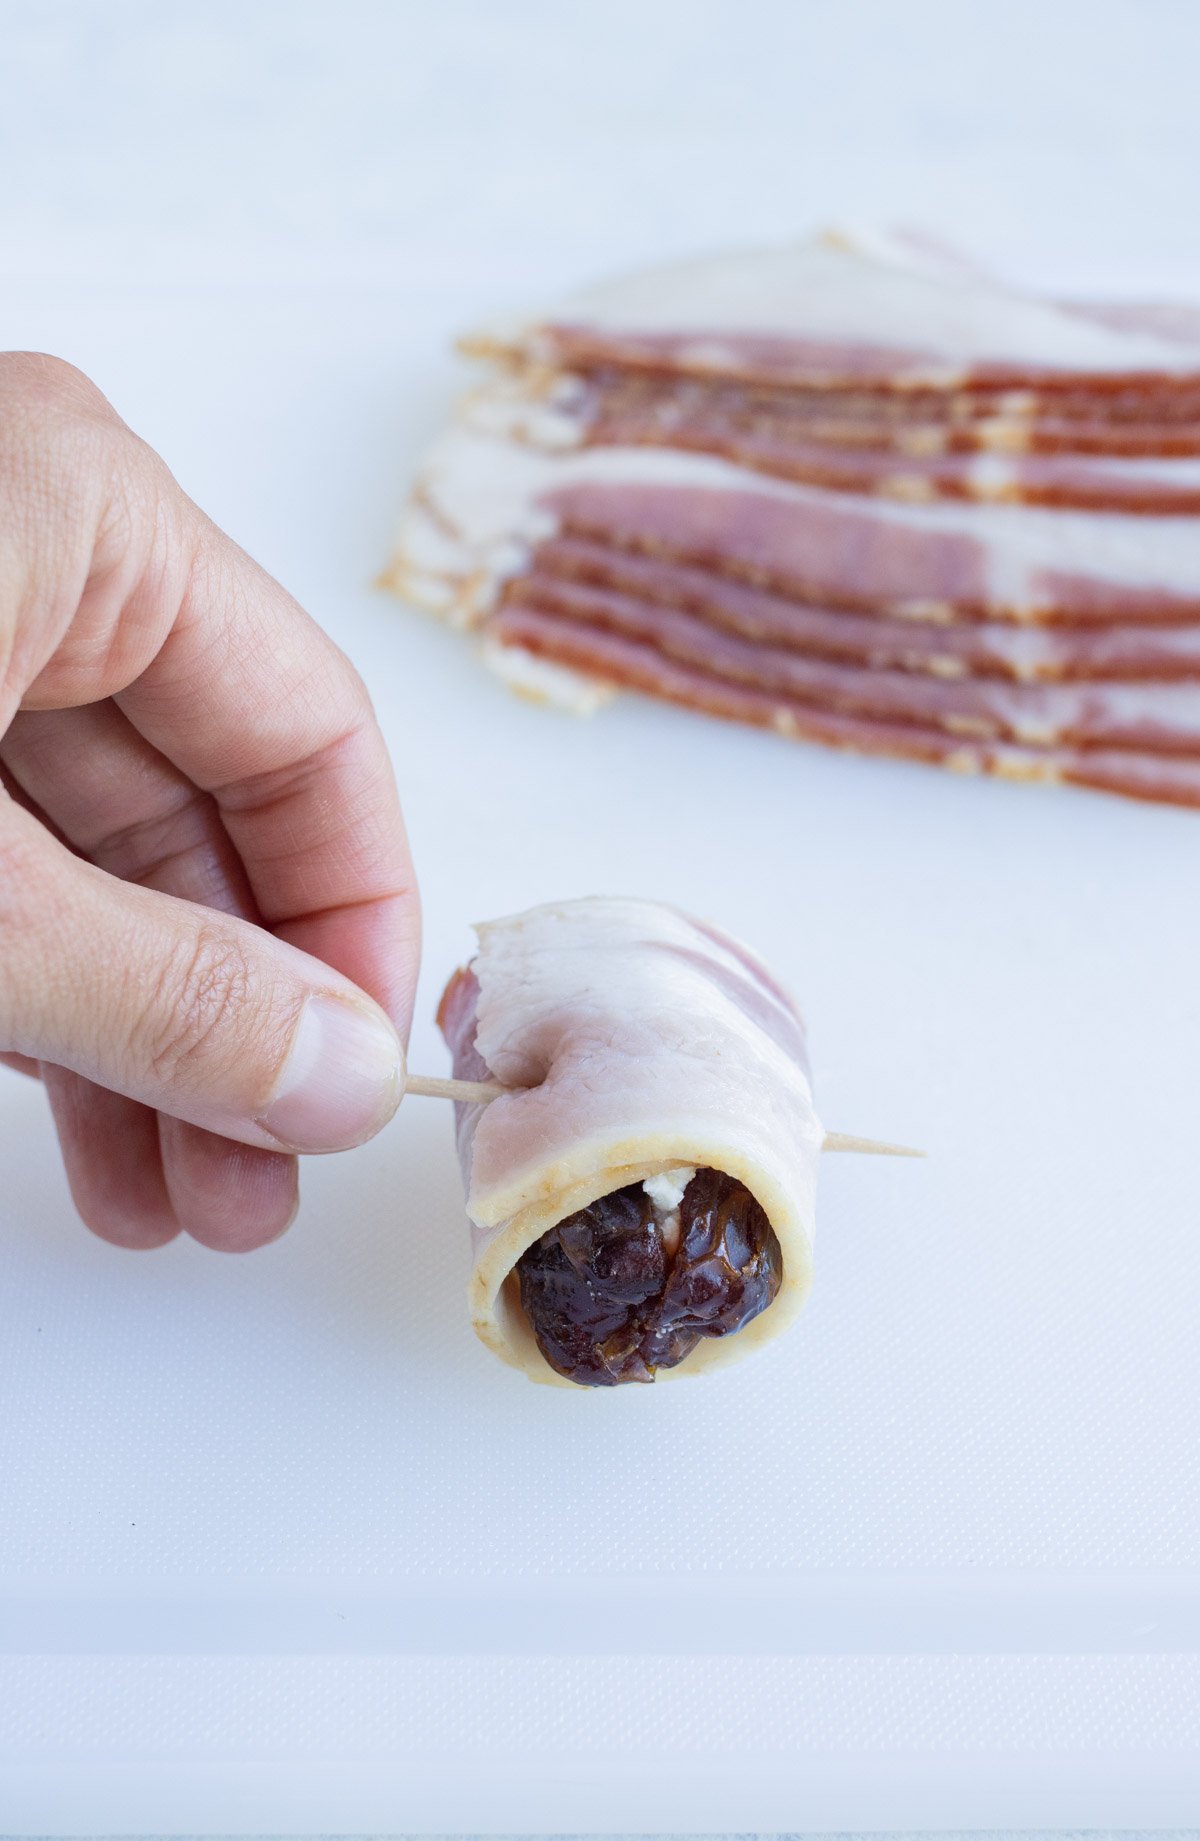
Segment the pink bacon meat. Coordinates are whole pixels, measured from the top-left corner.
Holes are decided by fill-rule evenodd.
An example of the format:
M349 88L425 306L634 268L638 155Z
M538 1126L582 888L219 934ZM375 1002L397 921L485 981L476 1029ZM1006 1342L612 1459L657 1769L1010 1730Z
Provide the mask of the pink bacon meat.
M517 584L484 628L489 636L551 656L585 656L592 634L623 636L677 664L835 714L935 726L954 736L1010 741L1036 747L1060 744L1120 748L1200 757L1200 686L1147 684L1010 684L991 679L943 679L902 671L841 664L735 636L689 614L616 593L560 584L550 593L527 581Z
M726 384L652 377L573 374L548 380L536 375L501 379L464 400L463 420L481 431L548 448L644 446L714 454L759 472L804 484L919 503L941 499L1034 504L1162 515L1193 515L1200 505L1200 422L1178 418L1154 424L1116 414L1119 397L1099 419L1094 405L1077 405L1078 419L1023 416L1010 396L987 403L953 397L938 416L926 401L870 404L861 399L785 398Z
M1002 287L945 252L892 239L870 248L833 237L786 250L747 252L632 276L467 342L495 370L421 473L405 521L392 579L398 590L484 635L484 655L515 687L589 708L620 686L834 747L1195 805L1200 759L1200 493L1200 313L1174 307L1040 301Z
M562 533L694 566L800 601L925 620L984 619L1071 626L1132 623L1181 624L1200 622L1200 543L1192 521L1016 506L891 504L775 481L711 456L642 449L585 450L553 458L470 432L445 437L422 475L401 535L400 574L417 580L428 558L452 599L467 587L493 598L502 578L523 573L538 542Z
M1027 681L1155 681L1200 679L1200 627L1109 626L1093 628L1049 628L985 622L929 623L806 604L707 570L573 536L558 536L536 546L526 571L504 589L505 602L559 608L559 597L570 588L585 587L602 595L607 591L689 613L719 629L751 640L845 663L925 673L946 679L981 676Z
M593 677L704 713L773 730L786 737L863 755L886 756L948 767L962 773L984 773L1045 784L1072 784L1154 802L1200 807L1200 760L1133 750L1056 747L1024 747L954 735L940 727L850 715L726 679L665 656L657 646L643 645L621 634L588 629L530 613L502 612L495 617L502 641Z

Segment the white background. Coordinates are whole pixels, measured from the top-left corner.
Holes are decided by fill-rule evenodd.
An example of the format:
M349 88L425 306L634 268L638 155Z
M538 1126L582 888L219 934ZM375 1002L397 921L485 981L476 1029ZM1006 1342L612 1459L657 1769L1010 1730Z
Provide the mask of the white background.
M619 4L1 6L0 344L50 348L86 368L204 506L308 604L366 671L398 765L425 893L428 947L413 1065L444 1065L428 1014L477 917L590 890L658 894L715 917L759 946L805 998L826 1122L929 1146L927 1166L838 1162L824 1173L815 1300L790 1341L711 1384L593 1398L532 1389L477 1349L464 1320L466 1245L447 1117L420 1101L366 1151L308 1169L304 1213L283 1243L240 1263L182 1245L139 1258L94 1243L72 1219L39 1092L0 1077L0 1829L618 1828L1187 1823L1200 1812L1195 1123L1200 830L1195 816L830 757L630 701L586 725L517 705L481 674L464 645L371 590L410 469L454 391L450 335L484 314L629 263L841 221L920 224L1047 286L1199 295L1200 13L1188 5Z

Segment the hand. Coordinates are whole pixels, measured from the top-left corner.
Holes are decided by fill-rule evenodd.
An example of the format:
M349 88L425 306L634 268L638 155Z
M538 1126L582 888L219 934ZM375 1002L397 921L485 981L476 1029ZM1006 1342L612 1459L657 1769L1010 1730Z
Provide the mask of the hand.
M362 1143L385 1123L398 1104L419 952L418 904L393 776L367 694L349 661L283 589L211 524L84 376L51 357L0 355L0 1051L45 1081L75 1202L88 1226L120 1246L157 1246L183 1229L209 1246L244 1250L277 1237L296 1212L298 1151L332 1151Z

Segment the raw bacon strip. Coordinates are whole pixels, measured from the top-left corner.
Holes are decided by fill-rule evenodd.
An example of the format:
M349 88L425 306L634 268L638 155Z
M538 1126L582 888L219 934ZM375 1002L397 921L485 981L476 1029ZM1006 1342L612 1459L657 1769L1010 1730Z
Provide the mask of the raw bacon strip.
M751 953L716 930L654 903L599 898L546 907L479 928L479 955L448 986L438 1015L459 1076L496 1078L517 1090L485 1107L457 1107L459 1147L473 1241L470 1311L478 1334L498 1356L536 1380L568 1385L543 1355L521 1301L517 1265L541 1237L603 1196L683 1173L715 1171L741 1185L764 1212L782 1255L782 1280L771 1304L734 1333L702 1336L679 1366L660 1368L661 1378L693 1373L739 1357L788 1326L805 1300L810 1278L816 1177L823 1132L813 1107L803 1025L790 998Z
M498 407L505 400L547 405L598 422L630 415L680 421L707 414L743 428L765 420L802 438L818 439L817 428L885 430L887 443L901 445L911 440L913 429L986 430L999 426L1024 439L1047 427L1066 439L1073 431L1094 428L1139 438L1176 429L1194 439L1200 422L1200 396L1177 384L1151 398L1130 391L1059 390L1048 404L1034 392L1019 390L960 390L895 393L861 391L832 393L753 386L720 378L695 378L606 367L560 372L509 367L478 395L482 406L491 392Z
M393 585L459 623L484 629L491 659L517 688L584 706L623 684L821 741L1035 778L1076 779L1143 796L1194 801L1200 725L1200 571L1200 312L1037 301L1003 289L958 260L903 240L869 246L828 238L798 249L761 252L639 275L473 342L499 373L470 399L417 485L393 574Z
M567 535L537 545L526 573L505 589L508 604L536 603L555 609L561 585L586 585L598 591L613 590L661 606L680 609L741 637L844 663L927 673L941 678L996 677L1024 681L1183 681L1200 679L1200 627L1033 628L995 623L934 624L804 605L714 573Z
M1098 397L1089 390L1058 392L1048 406L1032 391L932 390L899 394L878 391L828 392L752 385L720 377L692 377L603 366L562 371L535 365L505 364L461 399L468 419L488 432L506 432L513 420L546 417L548 428L561 419L564 437L580 425L630 418L680 424L705 416L742 430L765 426L800 440L856 443L915 452L933 451L957 433L974 445L995 445L997 429L1003 444L1036 446L1043 431L1049 431L1057 447L1087 441L1089 430L1105 440L1134 442L1136 452L1152 438L1200 438L1200 399L1176 385L1150 402L1137 392L1113 391Z
M799 442L756 431L731 431L716 420L697 419L675 427L626 418L601 421L581 433L583 446L654 446L710 453L769 475L831 490L877 495L915 504L944 499L1023 504L1162 515L1194 515L1200 511L1200 459L1122 459L1075 455L919 455Z
M608 450L598 458L614 457L613 482L581 482L546 491L540 507L564 529L706 567L803 599L927 620L966 618L1087 625L1139 620L1168 624L1200 621L1200 548L1195 531L1182 521L1020 508L874 506L800 486L768 493L740 469L704 482L699 474L659 484L622 482L627 450ZM1130 525L1146 527L1144 542Z
M687 614L616 593L560 584L549 593L526 581L508 593L490 629L510 643L525 644L528 630L535 650L546 619L627 637L673 661L724 680L780 695L829 713L932 726L953 734L1041 747L1054 745L1097 746L1200 757L1200 688L1188 686L1101 684L1011 684L992 679L946 680L910 673L843 665L736 637Z
M1114 461L1082 457L921 457L782 443L763 436L731 434L717 427L694 423L668 434L651 425L624 423L588 431L588 446L665 446L715 454L763 473L831 490L876 495L916 504L944 499L1023 504L1162 515L1194 515L1200 512L1200 462L1193 460Z
M784 395L727 385L619 374L528 374L498 377L464 397L459 413L465 426L555 450L579 446L669 446L715 453L781 476L849 489L892 490L896 496L1005 497L1041 502L1155 509L1155 495L1167 511L1195 491L1200 423L1182 414L1151 424L1118 416L1115 405L1081 405L1081 419L1030 417L1019 411L1024 398L1012 392L981 405L959 397L875 400ZM1014 469L1007 480L982 456L1003 455Z
M854 248L845 239L823 238L797 246L702 259L643 272L578 294L550 314L482 332L469 346L481 355L541 363L560 370L596 365L734 378L753 383L827 390L1033 389L1046 400L1065 389L1170 395L1178 386L1200 392L1200 355L1190 343L1145 325L1119 326L1062 306L1025 297L973 274L917 259L912 250Z
M395 580L414 594L470 620L492 603L499 581L524 571L535 544L561 531L712 570L801 601L881 612L918 620L986 619L1084 626L1141 622L1166 625L1200 621L1200 542L1189 520L1011 506L911 506L863 500L772 480L714 457L646 449L601 449L550 456L459 430L445 439L420 479L402 534Z
M1051 784L1066 782L1151 801L1200 807L1200 761L1160 754L1096 748L1029 748L951 735L939 728L864 718L821 710L791 697L737 684L663 656L657 649L621 635L581 628L568 621L523 610L499 610L487 626L491 646L514 657L548 658L577 672L709 714L768 728L788 737L867 755L886 756L945 766L960 772L984 773Z

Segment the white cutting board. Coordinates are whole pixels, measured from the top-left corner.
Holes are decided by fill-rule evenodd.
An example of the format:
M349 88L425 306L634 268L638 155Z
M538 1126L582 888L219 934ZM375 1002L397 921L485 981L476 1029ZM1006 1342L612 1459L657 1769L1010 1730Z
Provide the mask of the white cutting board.
M927 1146L926 1164L830 1158L822 1172L815 1293L794 1335L728 1375L690 1387L589 1394L536 1389L486 1356L465 1321L467 1249L447 1108L416 1100L372 1147L306 1168L304 1211L282 1243L242 1260L179 1243L151 1256L114 1252L74 1222L40 1091L14 1076L0 1081L0 1824L15 1828L645 1828L1183 1824L1194 1813L1200 1738L1196 1113L1200 817L835 757L630 700L586 724L521 705L479 671L464 642L370 590L408 464L447 395L438 313L396 340L397 300L382 291L98 291L80 304L28 289L4 334L67 350L96 375L201 501L297 590L365 670L396 758L425 894L428 940L412 1063L444 1068L431 1016L443 978L470 948L469 920L592 890L658 895L715 918L759 947L807 1004L821 1111L830 1126Z
M465 1322L467 1247L447 1110L415 1101L373 1146L306 1168L304 1210L284 1242L240 1262L184 1244L139 1257L97 1243L73 1220L40 1092L0 1071L0 1831L90 1833L1186 1826L1200 1821L1200 1482L1196 1138L1200 816L832 757L630 700L586 725L520 705L478 671L465 644L370 590L409 471L451 397L450 332L483 311L665 251L778 234L839 214L929 225L1065 289L1177 287L1199 143L1187 9L1158 9L1151 29L1120 6L799 6L622 0L568 12L447 0L441 7L63 7L11 22L2 144L25 164L0 197L0 342L56 349L89 370L202 504L308 604L364 669L396 757L423 885L428 938L413 1065L445 1066L430 1014L476 918L596 890L661 896L716 919L760 948L806 1002L822 1114L831 1127L926 1145L927 1164L830 1158L822 1175L815 1294L787 1342L705 1384L589 1395L534 1388L484 1355Z

